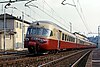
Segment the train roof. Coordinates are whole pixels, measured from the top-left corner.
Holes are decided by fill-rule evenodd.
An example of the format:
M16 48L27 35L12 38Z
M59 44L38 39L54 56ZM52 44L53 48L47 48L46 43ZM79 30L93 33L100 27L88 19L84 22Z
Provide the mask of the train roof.
M75 36L74 34L65 29L53 22L49 21L36 21L31 24L33 25L39 23L37 24L42 23L44 23L53 25L57 27L61 30L66 31L68 33L70 34L68 35Z
M68 34L69 35L75 37L76 37L75 33L72 33L65 29L53 22L49 21L37 21L33 22L30 26L37 26L33 24L37 24L38 26L39 23L43 23L50 24L56 27L62 31L62 32L66 31ZM77 36L78 38L83 40L88 41L86 38L85 40L86 36L80 35L81 36L85 38L81 38Z

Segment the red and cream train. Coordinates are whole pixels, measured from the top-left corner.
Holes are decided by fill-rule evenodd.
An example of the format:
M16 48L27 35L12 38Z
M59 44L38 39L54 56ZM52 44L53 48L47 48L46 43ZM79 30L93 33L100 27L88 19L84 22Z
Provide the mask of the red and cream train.
M88 41L88 39L84 36L77 33L71 33L69 32L65 29L64 29L56 24L48 21L37 21L33 23L28 27L28 28L26 36L24 42L24 47L27 48L28 48L29 52L32 53L37 53L39 52L52 51L50 52L55 51L62 50L71 49L75 49L90 48L94 48L97 46L93 43Z

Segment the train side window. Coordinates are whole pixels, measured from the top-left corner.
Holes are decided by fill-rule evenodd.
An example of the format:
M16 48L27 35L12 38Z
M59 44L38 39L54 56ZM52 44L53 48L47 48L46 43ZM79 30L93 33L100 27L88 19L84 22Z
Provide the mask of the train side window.
M66 42L68 38L68 37L66 34Z
M69 36L67 36L67 41L69 41Z
M73 37L71 37L71 42L73 42Z
M72 37L70 37L71 40L70 41L72 42Z
M71 41L71 35L69 38L69 41Z
M53 31L51 31L50 36L53 36Z
M73 38L73 42L75 42L75 38Z
M64 40L64 32L62 35L62 40Z
M65 35L65 42L67 38L67 35Z

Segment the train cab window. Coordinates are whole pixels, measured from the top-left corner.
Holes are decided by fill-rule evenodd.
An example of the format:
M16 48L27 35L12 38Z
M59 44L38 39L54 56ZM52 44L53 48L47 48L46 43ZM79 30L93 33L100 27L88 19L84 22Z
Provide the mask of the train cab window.
M28 28L27 33L27 35L35 35L46 36L50 36L50 30L49 29L41 28Z
M64 32L62 35L62 40L64 40Z
M51 31L50 36L53 36L53 31Z
M50 30L46 29L43 29L42 35L44 36L48 36L48 34L50 34ZM51 35L49 35L49 36L50 36Z

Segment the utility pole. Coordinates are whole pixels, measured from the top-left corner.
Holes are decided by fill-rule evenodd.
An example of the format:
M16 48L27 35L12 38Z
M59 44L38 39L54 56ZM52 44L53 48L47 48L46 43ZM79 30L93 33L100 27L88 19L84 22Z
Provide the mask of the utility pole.
M98 26L98 42L97 47L100 48L100 26Z
M4 37L3 35L4 41L4 53L6 54L5 50L6 52L6 7L11 5L12 4L8 3L4 6L4 26L3 24L4 28Z
M24 12L22 12L22 48L24 48Z
M72 23L70 22L69 21L70 25L70 31L72 34Z
M4 22L3 26L4 30L4 37L3 35L4 42L4 46L3 44L4 49L4 53L5 53L5 49L6 43L5 44L6 40L5 37L6 39L6 24L5 26L6 22L6 8L4 8Z

